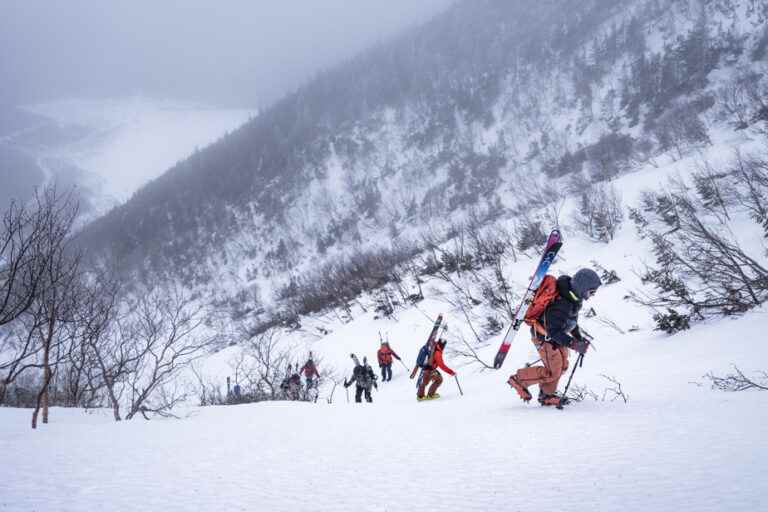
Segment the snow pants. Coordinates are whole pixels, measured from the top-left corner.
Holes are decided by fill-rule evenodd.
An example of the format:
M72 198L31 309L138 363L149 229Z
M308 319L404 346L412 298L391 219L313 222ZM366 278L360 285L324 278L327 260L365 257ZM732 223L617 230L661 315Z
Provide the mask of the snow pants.
M434 369L432 370L424 370L418 387L417 396L419 398L423 398L425 394L425 391L428 385L430 386L427 392L426 391L427 396L433 396L443 381L442 376L438 370Z
M383 364L381 367L382 382L392 381L391 380L392 376L392 363L388 363L390 364Z
M360 403L362 402L362 397L364 392L366 401L370 403L372 402L371 390L371 386L365 386L357 385L356 388L355 398L355 402Z
M553 394L556 392L559 380L562 375L568 368L568 349L565 347L556 346L551 343L532 339L533 342L537 349L542 361L543 366L534 366L518 369L516 375L522 385L527 387L533 385L538 384L542 393L549 394Z

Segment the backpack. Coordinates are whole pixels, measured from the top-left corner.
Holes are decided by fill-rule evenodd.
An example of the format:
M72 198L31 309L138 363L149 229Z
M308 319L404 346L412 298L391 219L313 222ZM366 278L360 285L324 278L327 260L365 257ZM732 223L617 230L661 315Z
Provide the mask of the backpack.
M424 345L420 350L417 359L416 364L419 368L423 368L427 365L430 353L430 351L427 345Z
M357 365L353 370L353 375L352 379L357 385L361 386L365 386L366 376L366 372L365 367L361 365Z
M546 275L537 289L529 305L524 318L525 323L531 326L541 317L545 310L559 295L557 288L557 279L551 275Z

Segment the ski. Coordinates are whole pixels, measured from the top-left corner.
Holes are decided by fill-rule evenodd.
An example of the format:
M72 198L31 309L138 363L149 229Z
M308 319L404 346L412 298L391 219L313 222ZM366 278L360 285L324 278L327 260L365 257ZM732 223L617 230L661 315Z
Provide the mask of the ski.
M439 314L435 322L428 338L427 343L434 341L437 337L438 332L442 322L443 316L442 314Z
M443 316L441 312L438 316L434 324L427 341L427 344L436 340L442 322ZM417 389L420 386L423 375L423 370L422 368L416 381L416 385ZM428 360L431 360L432 355L431 351Z
M533 296L538 288L562 245L562 239L559 230L554 229L550 234L540 261L536 269L529 285L517 309L514 319L504 337L501 345L495 357L493 367L497 369L501 368L514 338L522 323Z

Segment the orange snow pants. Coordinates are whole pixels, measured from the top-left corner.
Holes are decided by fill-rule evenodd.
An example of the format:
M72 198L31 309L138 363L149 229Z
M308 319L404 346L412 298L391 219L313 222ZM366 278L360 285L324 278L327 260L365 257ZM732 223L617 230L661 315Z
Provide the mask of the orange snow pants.
M431 397L435 394L439 386L442 384L443 380L442 376L439 371L435 369L435 370L424 370L418 389L417 394L417 398L423 398L425 394L426 385L430 385L429 389L426 394Z
M538 384L542 393L549 394L553 394L556 392L559 380L561 376L568 368L568 349L565 347L558 347L548 342L544 342L534 339L532 340L540 355L543 366L534 366L518 369L516 375L522 385L527 387L533 385Z

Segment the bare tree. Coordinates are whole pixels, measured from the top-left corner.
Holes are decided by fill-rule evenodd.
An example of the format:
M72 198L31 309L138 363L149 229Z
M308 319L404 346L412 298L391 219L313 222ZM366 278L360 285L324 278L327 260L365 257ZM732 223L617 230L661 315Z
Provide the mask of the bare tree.
M733 181L733 185L727 189L730 193L730 201L722 199L722 203L737 203L756 222L762 226L764 235L768 239L768 157L754 155L746 156L737 151L734 161L728 170L729 172L718 181L727 183L730 177ZM765 154L768 154L768 146L766 146Z
M678 326L687 327L690 316L700 319L709 314L736 314L758 306L768 298L768 269L761 264L759 256L754 256L740 246L732 233L728 215L719 214L720 208L707 207L704 203L712 198L698 189L699 197L693 195L687 184L679 180L673 180L664 192L645 194L643 201L643 211L634 210L632 216L641 234L652 241L657 266L649 266L643 276L644 282L655 285L655 294L649 297L636 293L632 295L636 301L656 309L658 327L672 333ZM680 314L678 308L686 308L688 313ZM659 312L665 308L669 314Z
M36 195L32 226L36 234L31 250L32 260L29 267L40 273L34 280L34 293L30 292L31 302L25 313L33 317L28 326L34 326L32 343L38 343L42 360L38 363L43 372L42 382L38 393L36 406L32 416L32 429L36 428L38 415L42 408L44 424L48 422L49 388L56 366L64 356L62 348L67 333L63 326L70 320L75 301L73 284L78 276L80 261L79 255L70 251L69 240L74 222L78 214L78 205L72 194L59 195L54 186Z
M48 391L55 365L52 358L58 361L61 355L61 323L72 302L70 286L78 273L79 257L69 250L69 239L78 210L78 205L72 193L59 194L54 186L37 191L30 207L20 207L13 202L3 218L3 226L0 232L0 325L6 326L1 334L2 354L11 358L0 359L0 368L5 374L0 384L0 403L4 398L7 387L26 370L37 368L43 371L42 385L38 392L38 406L33 416L33 427L36 426L39 409L43 408L43 421L47 422L48 406Z
M663 151L672 151L676 160L681 159L693 147L710 145L711 141L709 137L707 127L698 115L698 106L694 103L681 103L663 114L656 122L654 133L660 147Z
M46 219L48 215L40 195L36 195L37 210L29 211L13 201L3 216L0 234L0 326L8 324L20 316L30 307L38 292L44 274L41 267L44 263L38 250L47 224Z
M100 268L90 274L82 283L81 299L77 313L75 328L75 347L82 352L82 372L88 376L89 388L103 390L113 412L114 420L121 421L120 402L122 394L122 386L130 373L134 371L139 355L135 348L132 335L126 326L128 313L121 310L125 308L125 293L122 286L111 271ZM74 358L73 363L77 364L78 358Z
M285 375L284 371L291 360L291 353L285 349L277 330L270 329L249 340L247 348L247 353L253 361L247 374L255 389L262 393L267 399L274 400L280 396L280 387Z
M20 318L12 325L6 327L0 335L0 357L4 357L0 362L0 370L3 374L0 384L0 404L4 403L9 387L22 375L28 370L39 368L38 357L42 350L42 346L38 342L37 334L44 321L43 315L32 314Z
M134 355L128 359L136 363L127 379L130 392L130 408L126 418L130 420L139 412L146 418L148 413L163 414L175 406L184 397L167 387L183 368L202 355L214 338L200 333L206 319L203 306L197 305L178 288L156 290L139 298L133 308L135 312L128 322L127 332L136 344L126 349L134 351Z

